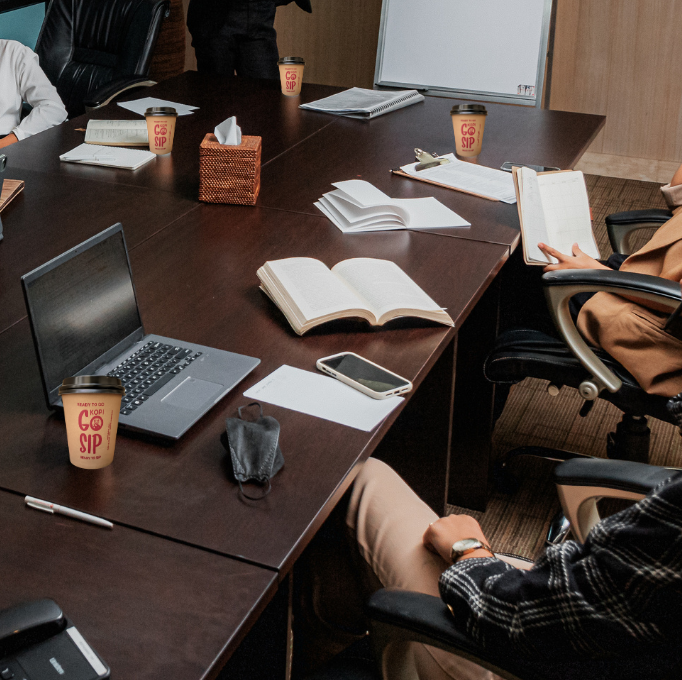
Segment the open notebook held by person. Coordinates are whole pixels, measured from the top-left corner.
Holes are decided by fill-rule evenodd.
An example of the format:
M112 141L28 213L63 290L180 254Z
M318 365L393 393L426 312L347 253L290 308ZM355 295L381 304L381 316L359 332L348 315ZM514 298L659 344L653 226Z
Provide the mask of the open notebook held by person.
M598 292L584 303L577 318L577 326L584 338L594 346L600 347L625 367L648 393L671 397L682 391L682 340L663 329L669 313L650 302L638 299L629 299L612 293ZM544 272L559 269L617 269L627 272L650 275L677 282L682 281L682 165L669 184L661 188L668 205L674 212L673 217L660 227L646 245L625 259L620 266L608 266L586 252L576 242L572 246L570 255L541 241L536 247L548 258L556 261L545 266Z

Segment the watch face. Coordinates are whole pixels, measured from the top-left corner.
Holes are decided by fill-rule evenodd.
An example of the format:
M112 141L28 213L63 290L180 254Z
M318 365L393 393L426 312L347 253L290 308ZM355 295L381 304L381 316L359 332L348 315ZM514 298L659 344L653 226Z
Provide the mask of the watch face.
M476 549L482 546L481 542L478 539L468 538L457 541L453 544L452 548L453 552L461 552Z

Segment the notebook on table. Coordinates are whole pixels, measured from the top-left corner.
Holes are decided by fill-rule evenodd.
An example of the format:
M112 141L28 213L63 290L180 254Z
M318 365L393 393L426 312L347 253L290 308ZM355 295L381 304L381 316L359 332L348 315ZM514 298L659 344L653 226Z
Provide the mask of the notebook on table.
M350 89L313 102L300 105L299 108L362 119L370 119L413 104L424 101L425 97L416 90L386 91L372 90L354 87Z
M118 223L22 277L22 284L47 404L52 409L64 408L57 390L65 377L80 375L113 375L121 378L126 389L119 418L119 427L177 440L213 406L260 363L259 359L171 338L145 333L139 312L122 225Z

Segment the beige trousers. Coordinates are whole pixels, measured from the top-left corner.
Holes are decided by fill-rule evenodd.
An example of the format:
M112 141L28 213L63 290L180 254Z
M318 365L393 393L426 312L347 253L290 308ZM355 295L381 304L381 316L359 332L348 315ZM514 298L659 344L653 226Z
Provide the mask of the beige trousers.
M396 587L439 596L438 583L440 575L449 565L422 545L422 537L428 525L439 518L388 465L370 457L364 464L355 481L346 517L347 528L356 541L360 554L373 574L384 587ZM417 642L390 646L384 661L384 680L495 680L498 676L466 660L438 649Z

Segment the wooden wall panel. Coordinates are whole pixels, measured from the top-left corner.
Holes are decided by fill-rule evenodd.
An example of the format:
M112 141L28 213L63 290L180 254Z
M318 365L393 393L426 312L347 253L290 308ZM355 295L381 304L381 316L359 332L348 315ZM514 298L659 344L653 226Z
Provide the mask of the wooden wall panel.
M556 0L558 3L550 107L556 109L602 114L607 116L606 126L591 148L589 152L644 159L668 161L682 160L682 119L680 109L682 94L682 45L678 28L682 23L682 0Z
M275 25L278 35L278 47L281 56L301 56L307 59L303 81L347 87L357 86L372 88L381 10L381 0L312 0L313 14L306 14L293 3L278 9Z

